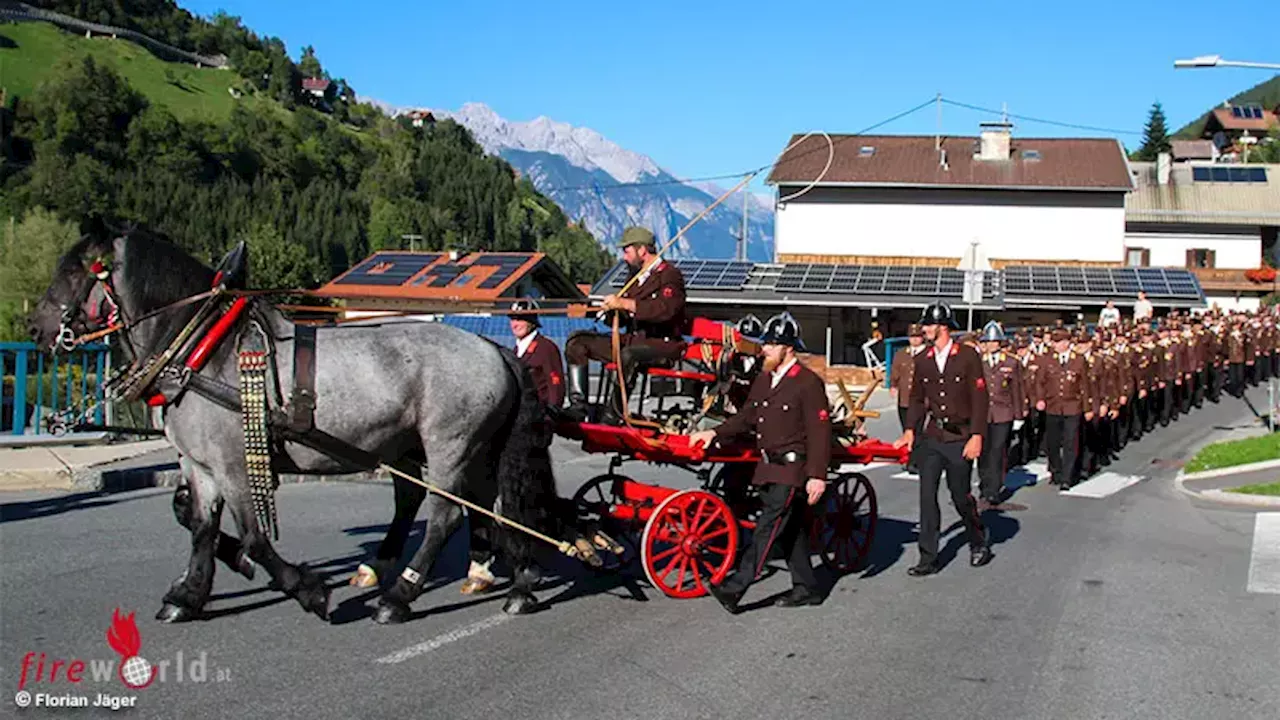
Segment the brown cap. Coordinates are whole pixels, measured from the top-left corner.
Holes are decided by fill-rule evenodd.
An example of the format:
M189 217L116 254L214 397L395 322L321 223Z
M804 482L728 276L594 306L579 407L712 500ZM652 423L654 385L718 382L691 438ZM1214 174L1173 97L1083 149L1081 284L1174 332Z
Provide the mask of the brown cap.
M909 325L908 332L908 337L918 337L923 336L923 332L922 327L918 324L913 323Z
M1071 340L1072 337L1070 331L1064 328L1059 328L1052 331L1051 342L1058 342L1066 340Z

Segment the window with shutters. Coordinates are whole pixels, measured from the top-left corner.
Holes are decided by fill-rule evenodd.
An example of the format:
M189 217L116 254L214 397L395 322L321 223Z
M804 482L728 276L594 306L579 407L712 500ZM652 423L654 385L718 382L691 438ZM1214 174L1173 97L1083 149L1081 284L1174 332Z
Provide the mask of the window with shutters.
M1191 268L1215 268L1215 251L1210 249L1188 249L1186 252L1186 267Z
M1149 265L1150 253L1149 249L1136 247L1127 247L1125 255L1125 265L1131 267L1145 267Z

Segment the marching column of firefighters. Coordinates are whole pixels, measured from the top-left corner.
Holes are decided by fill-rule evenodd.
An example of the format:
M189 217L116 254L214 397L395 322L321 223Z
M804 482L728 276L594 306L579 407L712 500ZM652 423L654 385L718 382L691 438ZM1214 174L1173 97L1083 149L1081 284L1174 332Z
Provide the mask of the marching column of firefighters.
M1226 312L1214 310L1195 316L1175 314L1144 320L1108 317L1096 327L1038 327L1008 333L995 322L961 341L981 354L988 396L988 427L978 464L981 481L981 499L988 507L1000 504L1006 470L1046 457L1052 483L1064 492L1110 465L1127 444L1204 406L1205 401L1219 403L1223 393L1242 398L1246 388L1280 376L1280 331L1274 311ZM904 432L921 430L907 424L908 408L918 364L920 326L912 325L912 344L894 355L889 384L899 399Z

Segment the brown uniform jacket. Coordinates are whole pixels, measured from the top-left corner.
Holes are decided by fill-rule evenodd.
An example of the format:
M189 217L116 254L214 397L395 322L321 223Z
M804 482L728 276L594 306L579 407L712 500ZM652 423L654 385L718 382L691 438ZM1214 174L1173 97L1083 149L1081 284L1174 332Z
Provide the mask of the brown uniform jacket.
M1008 423L1025 417L1026 407L1023 379L1023 367L1015 356L999 351L993 356L983 356L982 363L989 398L988 423Z
M987 430L989 397L981 359L978 352L953 338L942 374L938 371L936 355L940 350L932 345L916 356L912 391L906 426L910 428L921 422L926 422L924 432L926 436L946 442L965 441L975 435L985 437Z
M1092 350L1088 356L1084 356L1086 371L1084 380L1085 396L1084 412L1099 413L1101 405L1107 404L1112 391L1112 377L1106 365L1104 356L1098 350Z
M1243 328L1244 344L1244 362L1251 365L1255 362L1257 346L1256 337L1256 330L1251 323L1246 323Z
M636 300L636 310L629 322L630 329L628 341L644 340L646 344L671 349L683 344L683 336L687 325L685 281L682 274L673 264L666 261L659 261L650 271L647 278L630 286L622 297Z
M771 372L763 372L755 379L743 408L715 429L717 439L725 439L753 433L756 445L768 458L777 458L789 452L795 452L804 459L782 464L762 460L756 467L752 484L779 484L802 488L810 478L825 480L830 462L832 438L829 416L829 405L823 379L797 361L773 388Z
M1038 397L1046 403L1046 414L1070 416L1083 414L1086 410L1086 403L1088 399L1087 376L1087 368L1084 358L1070 350L1067 362L1063 364L1057 352L1045 356L1041 370Z
M1039 377L1044 360L1044 356L1033 350L1029 350L1025 357L1019 360L1022 370L1022 383L1024 394L1024 412L1029 414L1040 399L1037 394L1039 387Z
M1136 391L1137 384L1136 379L1136 365L1137 357L1132 348L1127 343L1113 348L1113 353L1116 363L1118 379L1118 397L1129 398L1133 396Z
M1235 364L1242 364L1245 360L1245 337L1243 331L1237 328L1233 328L1228 334L1226 339L1228 362Z
M537 389L539 400L547 407L558 408L562 406L565 396L563 359L560 350L553 341L539 334L531 342L520 359L531 370Z
M905 347L895 352L890 369L890 387L897 392L898 407L907 407L909 403L914 373L914 358L909 347Z

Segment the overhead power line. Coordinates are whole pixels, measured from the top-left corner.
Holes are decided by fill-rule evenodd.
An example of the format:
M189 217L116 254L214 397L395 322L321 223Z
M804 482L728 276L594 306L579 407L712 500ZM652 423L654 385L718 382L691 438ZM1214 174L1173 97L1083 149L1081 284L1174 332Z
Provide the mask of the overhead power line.
M1074 129L1113 134L1143 136L1142 131L1123 130L1056 121L1016 114L977 106L948 99L943 96L941 103L976 111L1000 115L1032 122Z
M853 133L840 133L840 139L862 136L891 123L913 114L938 102L970 110L1037 123L1073 129L1119 135L1142 136L1142 131L1124 130L1058 121L1011 113L948 99L942 96L935 96L917 105L882 120ZM623 183L598 183L587 185L564 186L543 188L543 192L593 191L600 192L618 189L666 186L740 178L752 173L760 173L774 166L783 158L781 154L773 160L749 170L732 173L683 179L660 180ZM814 153L829 152L829 146L818 141L813 147L800 152L782 153L792 160Z

